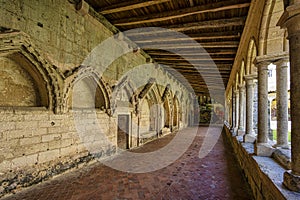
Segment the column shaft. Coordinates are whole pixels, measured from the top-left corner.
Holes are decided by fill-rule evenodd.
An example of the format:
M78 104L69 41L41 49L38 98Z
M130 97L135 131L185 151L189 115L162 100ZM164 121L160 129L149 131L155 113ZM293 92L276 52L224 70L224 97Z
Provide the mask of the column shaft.
M235 92L235 131L239 130L238 129L239 123L239 92L237 89Z
M244 142L254 142L256 138L255 137L253 127L253 99L254 85L253 76L248 76L245 76L246 84L246 133L244 137Z
M277 118L277 142L276 147L288 148L289 147L288 142L288 97L287 70L287 60L281 60L277 62L276 63L276 96Z
M255 154L259 156L271 156L274 151L274 150L268 142L268 68L269 62L264 61L258 64L258 135L254 150L255 150Z
M245 96L245 87L244 85L240 85L239 88L239 122L238 131L238 135L243 135L245 131L245 119L244 112Z
M257 143L268 143L268 64L270 63L260 63L258 67L258 138Z
M291 114L291 171L285 172L284 176L284 180L283 184L291 190L295 191L300 192L300 130L300 122L299 124L300 116L300 77L300 58L299 54L300 50L300 0L294 0L289 2L291 4L286 9L279 21L280 26L287 28L289 40L290 67L290 92Z

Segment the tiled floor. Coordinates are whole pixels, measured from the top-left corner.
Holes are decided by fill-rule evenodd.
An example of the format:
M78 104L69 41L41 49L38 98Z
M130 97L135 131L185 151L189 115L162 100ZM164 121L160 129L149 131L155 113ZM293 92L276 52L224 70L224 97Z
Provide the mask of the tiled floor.
M24 200L91 200L130 199L166 199L171 200L182 199L186 200L193 199L213 200L222 199L231 199L242 200L253 199L250 190L243 177L233 156L233 153L221 136L212 150L207 156L201 159L197 156L208 127L203 127L198 130L197 135L188 150L177 160L170 165L162 169L153 172L145 173L128 173L115 170L104 165L99 162L84 168L69 173L20 192L12 196L5 198L5 200L21 199ZM173 135L169 135L165 137L147 144L140 148L133 151L141 153L150 152L162 147L173 139ZM197 127L185 129L177 134L188 134L197 130ZM215 133L220 132L222 128L213 128Z

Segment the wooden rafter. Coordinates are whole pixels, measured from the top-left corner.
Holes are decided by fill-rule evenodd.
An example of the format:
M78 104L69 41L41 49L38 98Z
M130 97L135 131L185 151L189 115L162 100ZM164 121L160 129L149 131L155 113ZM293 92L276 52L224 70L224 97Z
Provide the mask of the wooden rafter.
M152 49L196 49L200 49L200 50L204 48L237 48L239 44L239 42L231 41L233 42L213 42L200 44L188 43L184 43L158 44L153 45L153 44L149 45L145 45L139 46L145 50Z
M209 60L218 61L232 61L235 59L233 58L216 58L205 57L201 58L188 58L188 61L205 61ZM154 58L154 60L158 62L163 61L183 61L186 59L180 58L174 58L162 57L160 58Z
M181 51L180 54L180 56L201 56L207 56L209 54L210 56L219 55L235 55L236 53L236 51L231 49L227 50L225 49L224 51L212 52L206 51L208 52L204 52L186 51ZM156 56L179 56L178 55L171 52L166 51L162 51L158 49L156 50L148 50L147 53L151 56L155 57Z
M220 39L224 40L229 39L239 39L240 37L239 33L234 35L212 36L197 36L186 38L177 38L179 37L171 38L156 38L150 39L150 40L146 38L138 40L135 40L133 39L134 42L139 43L151 43L156 42L173 41L188 41L192 39L193 40L197 40L198 42L202 40L213 40Z
M171 1L169 0L152 0L148 1L138 0L129 0L131 1L127 1L109 6L102 8L99 9L98 12L104 15L119 12L126 11L135 9L144 7L149 6L166 2Z
M244 26L246 17L237 17L235 18L229 18L206 21L194 22L191 23L179 24L167 26L162 27L163 29L152 28L143 30L139 30L135 32L125 34L129 37L131 37L139 35L143 36L159 34L169 34L173 33L170 30L181 32L195 30L204 30L202 29L209 31L206 29L221 28L239 26Z
M163 13L157 13L150 15L140 17L123 19L117 20L111 22L117 26L125 26L142 24L147 23L159 22L188 16L197 14L201 14L228 10L237 9L248 7L250 6L250 3L246 3L238 4L237 5L236 0L231 0L223 2L213 3L212 3L204 5L191 7L178 10L165 12Z

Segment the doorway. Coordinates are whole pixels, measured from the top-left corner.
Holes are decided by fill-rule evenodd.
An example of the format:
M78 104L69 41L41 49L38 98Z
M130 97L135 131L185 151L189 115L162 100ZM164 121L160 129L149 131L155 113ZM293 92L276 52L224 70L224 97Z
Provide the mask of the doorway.
M122 149L129 149L129 115L118 115L118 126L117 143L118 147Z

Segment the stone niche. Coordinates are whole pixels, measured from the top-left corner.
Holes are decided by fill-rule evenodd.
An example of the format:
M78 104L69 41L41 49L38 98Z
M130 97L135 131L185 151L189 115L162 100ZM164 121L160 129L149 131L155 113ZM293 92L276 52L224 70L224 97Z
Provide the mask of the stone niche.
M28 72L22 65L23 63L19 63L9 58L4 57L0 57L0 91L1 89L0 98L0 106L3 107L11 106L26 107L35 107L41 105L41 101L38 90L36 87L35 81L31 75ZM24 63L26 66L26 61Z

